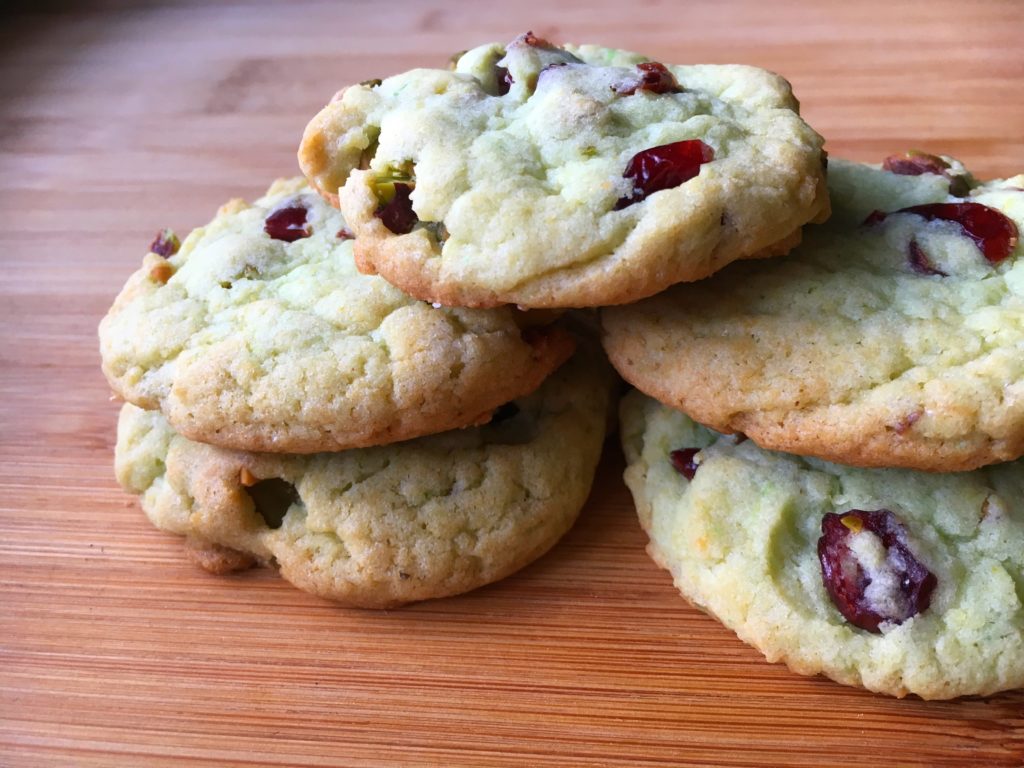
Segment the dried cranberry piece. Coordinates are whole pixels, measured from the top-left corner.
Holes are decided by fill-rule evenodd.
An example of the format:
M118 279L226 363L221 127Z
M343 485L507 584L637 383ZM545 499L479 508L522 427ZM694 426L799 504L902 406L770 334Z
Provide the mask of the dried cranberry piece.
M971 237L991 263L997 263L1009 256L1018 240L1018 230L1015 222L999 211L979 203L966 202L964 203L938 203L909 207L900 211L922 216L927 220L939 219L953 221L959 224L967 236Z
M886 158L883 162L883 170L899 175L921 175L925 173L944 175L950 167L948 163L938 156L924 153L911 151L901 155L893 155Z
M150 245L150 252L166 258L171 256L177 253L180 247L180 241L176 234L170 229L166 228L158 232L155 238Z
M544 38L537 37L532 31L529 31L519 37L515 42L520 42L532 47L545 48L555 48L555 46Z
M687 479L692 481L699 466L694 460L695 456L702 449L696 448L685 448L671 451L669 457L673 468Z
M914 270L920 274L929 275L948 276L948 274L934 266L927 255L919 245L915 239L911 239L909 246L909 254L908 259L911 266Z
M920 419L924 414L923 410L919 409L907 413L903 416L894 424L890 425L897 434L902 435L912 428Z
M393 234L408 234L419 220L412 208L411 193L414 187L408 183L394 182L394 195L390 202L382 206L376 211L375 215Z
M938 156L912 150L902 155L893 155L886 158L883 162L883 169L898 175L911 175L915 176L930 173L945 176L949 181L950 194L957 197L968 195L969 187L967 180L961 175L953 175L950 164Z
M677 187L698 175L701 165L714 159L714 150L702 141L694 139L681 141L646 149L633 156L627 165L623 177L634 180L634 189L631 195L621 198L615 205L616 211L643 200L655 192Z
M272 211L265 219L264 232L272 238L289 243L311 236L312 230L307 221L308 212L306 207L298 203L291 203Z
M962 203L936 203L913 206L901 209L892 213L908 213L918 215L928 220L942 220L954 222L960 225L965 234L975 242L989 262L995 264L1007 258L1018 241L1018 230L1015 222L997 210L979 203L964 202ZM865 220L864 224L875 224L885 219L889 214L879 211L874 211Z
M633 95L639 90L646 91L657 94L674 93L681 93L683 90L674 76L664 65L658 62L646 62L636 65L640 72L640 78L635 82L612 87L616 92L622 95Z
M877 634L883 621L898 624L928 609L932 593L937 585L937 579L914 555L908 547L906 529L896 516L888 509L868 511L854 509L841 514L827 513L822 520L822 534L817 547L824 586L837 609L853 625ZM886 585L877 585L875 591L888 586L889 593L868 595L872 579L864 570L850 546L852 537L866 533L878 538L886 553L884 567L891 576Z
M514 81L514 80L506 67L495 66L495 70L497 85L497 92L499 96L507 95Z
M864 220L863 224L869 226L882 222L888 215L886 212L876 209L869 214Z
M346 227L342 227L336 234L336 238L342 240L348 240L355 239L355 235L350 229Z

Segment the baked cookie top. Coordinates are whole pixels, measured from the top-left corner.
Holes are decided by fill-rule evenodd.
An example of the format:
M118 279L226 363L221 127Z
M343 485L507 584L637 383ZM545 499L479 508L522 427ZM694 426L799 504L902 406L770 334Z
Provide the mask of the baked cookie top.
M426 300L460 306L587 307L634 301L678 282L703 278L735 259L784 251L798 240L800 226L828 212L821 138L799 118L797 103L786 80L758 68L731 65L665 66L634 53L587 45L558 47L527 33L506 46L487 44L463 54L450 70L421 69L345 89L308 124L298 159L311 184L332 201L337 199L357 235L356 254L361 270L379 273L410 294Z
M829 165L834 217L826 226L806 228L803 244L787 256L767 262L734 265L699 285L678 287L632 306L609 309L602 314L605 347L620 373L642 391L719 431L744 433L762 446L859 466L893 466L940 471L967 470L1024 454L1024 260L1016 232L1024 223L1024 176L972 186L963 198L949 196L950 184L975 183L951 164L949 169L912 176L837 160Z
M278 181L252 206L238 199L224 205L211 223L192 232L174 255L148 254L115 301L99 329L104 372L117 395L141 407L162 410L175 430L193 439L239 449L305 453L387 443L479 422L498 406L531 391L572 352L572 338L558 329L519 328L527 316L509 309L473 310L440 308L412 299L380 278L359 274L352 259L352 239L340 214L298 179Z
M573 523L588 494L604 439L611 377L610 368L596 357L577 354L533 393L503 407L491 423L386 446L304 456L233 451L192 442L176 434L161 413L124 405L119 422L116 461L117 477L126 490L142 496L142 508L158 528L189 537L204 566L214 570L245 565L245 554L278 567L282 576L306 591L353 606L382 607L459 593L502 578L545 553Z
M770 662L783 661L799 674L824 674L837 681L897 696L913 693L929 700L990 693L1024 686L1024 467L1019 461L964 473L940 474L888 469L857 469L760 449L754 443L708 431L681 414L633 391L621 404L621 431L628 464L625 477L650 540L648 551L658 564L670 571L682 594L764 653Z

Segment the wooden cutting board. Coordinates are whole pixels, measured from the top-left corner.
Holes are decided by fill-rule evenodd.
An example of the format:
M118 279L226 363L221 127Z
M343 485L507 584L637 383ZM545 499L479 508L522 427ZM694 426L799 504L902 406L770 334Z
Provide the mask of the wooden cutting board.
M189 566L176 539L154 531L112 480L115 410L99 370L94 326L160 226L184 231L207 220L224 199L258 194L274 176L295 174L294 150L305 122L340 85L444 61L454 51L531 29L548 37L637 48L665 61L745 62L773 68L791 78L808 120L828 137L830 153L871 161L908 147L957 154L982 176L1015 173L1024 167L1024 8L1018 2L641 2L279 2L126 2L26 3L0 17L0 613L0 766L397 765L821 765L1024 766L1024 692L947 703L895 700L792 674L772 664L678 597L667 576L649 561L621 476L620 452L610 442L593 494L575 530L550 554L512 579L468 595L387 612L344 610L296 591L265 570L217 579Z

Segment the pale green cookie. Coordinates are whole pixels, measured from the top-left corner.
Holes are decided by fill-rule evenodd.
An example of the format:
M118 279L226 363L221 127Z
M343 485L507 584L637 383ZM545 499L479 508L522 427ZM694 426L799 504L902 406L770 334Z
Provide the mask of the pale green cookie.
M534 393L501 410L492 423L381 447L302 456L231 451L190 441L176 434L160 414L125 405L119 422L116 461L117 477L126 490L141 495L144 512L158 528L187 537L205 568L218 571L246 564L239 552L279 568L282 576L303 590L353 606L384 607L463 592L505 577L543 554L569 529L587 497L604 439L611 375L605 362L578 353Z
M192 232L174 256L147 255L99 326L103 369L115 393L140 407L162 410L175 430L192 439L238 449L300 453L382 444L484 421L497 406L534 390L572 351L572 338L559 329L519 329L525 315L508 310L466 310L437 308L409 297L380 278L360 275L353 262L351 237L340 214L299 180L281 180L251 206L238 199L226 204L211 223ZM306 236L287 242L267 234L266 223L275 211L304 208Z
M742 432L764 447L855 465L957 472L1022 456L1024 447L1024 247L1015 240L1024 223L1024 176L974 186L964 199L949 196L949 178L938 174L898 175L873 167L833 160L829 178L835 215L826 225L805 228L802 246L771 262L735 264L698 285L679 286L631 306L611 308L602 312L605 348L618 371L637 388L720 432ZM900 212L902 208L944 202L979 217L997 235L987 255L959 222ZM867 220L875 209L889 214Z
M658 564L670 571L682 595L726 625L773 662L782 661L799 674L823 674L839 682L897 696L913 693L929 700L988 694L1024 685L1024 467L1018 462L957 474L930 474L904 470L856 469L759 449L753 442L720 435L695 424L684 415L634 392L621 405L621 430L628 466L625 477L650 540L648 551ZM884 622L878 634L851 625L834 605L824 586L817 551L824 515L852 510L891 510L904 525L911 552L937 580L929 607L901 623ZM699 447L692 482L672 467L671 451ZM863 533L865 545L877 544L877 537Z
M469 51L449 70L421 69L343 90L308 126L299 151L300 165L315 188L339 204L359 238L355 250L361 270L379 273L410 294L426 300L464 306L584 307L623 303L656 293L673 283L703 278L735 259L782 252L799 240L799 227L828 213L821 138L797 116L798 105L786 80L764 70L743 66L668 66L655 90L640 88L646 56L592 46L557 46L526 34L505 47L493 43ZM713 154L696 176L623 207L617 205L635 193L634 179L623 177L631 158L644 150L686 140L702 140ZM388 222L395 182L413 187L411 232Z

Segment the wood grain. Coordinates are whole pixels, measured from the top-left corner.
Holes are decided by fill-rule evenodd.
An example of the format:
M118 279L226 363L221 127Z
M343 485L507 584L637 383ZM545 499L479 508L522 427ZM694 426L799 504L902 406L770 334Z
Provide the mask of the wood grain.
M543 560L507 581L465 596L381 613L339 609L292 589L266 571L215 579L189 567L176 540L154 531L111 478L115 409L99 371L94 326L158 227L184 230L205 221L225 198L258 194L272 177L295 173L294 151L305 121L343 84L446 60L451 52L531 28L548 37L638 48L667 61L746 62L773 68L791 78L808 120L827 136L831 153L870 160L910 146L956 154L983 176L1018 173L1024 159L1024 9L1018 2L663 2L366 2L203 2L23 4L21 13L6 10L0 25L0 712L0 766L640 765L823 765L1018 766L1024 764L1024 692L940 704L894 700L795 675L772 664L679 598L667 577L647 559L612 443L591 500L574 532Z

